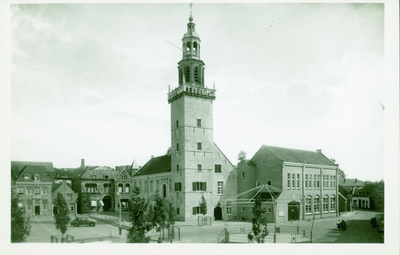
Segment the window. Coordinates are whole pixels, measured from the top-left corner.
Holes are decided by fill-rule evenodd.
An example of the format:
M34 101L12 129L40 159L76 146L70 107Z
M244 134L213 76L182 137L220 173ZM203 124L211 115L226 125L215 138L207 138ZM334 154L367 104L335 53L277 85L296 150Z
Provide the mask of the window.
M111 183L104 183L103 185L104 191L105 193L109 193L111 188Z
M72 194L66 194L66 199L68 200L72 200Z
M314 186L312 187L317 188L317 175L314 175Z
M326 213L328 212L328 204L329 198L328 196L324 196L323 199L323 212Z
M179 151L179 143L177 143L176 146L176 150Z
M206 182L193 182L192 185L193 191L198 191L198 190L202 191L206 191Z
M193 215L200 214L200 207L193 207Z
M42 206L43 210L47 210L48 208L48 204L47 199L43 199L42 202Z
M311 214L312 210L311 212L311 198L309 195L307 198L306 196L305 207L305 213L307 214Z
M217 184L217 193L218 195L222 195L223 193L223 181L218 181Z
M47 195L47 189L46 188L42 188L42 195Z
M319 196L315 196L317 197L314 197L314 213L319 213L320 211L320 207L319 202L320 204L320 200Z
M261 186L260 181L256 181L256 187L260 186L260 184Z
M241 178L245 178L245 172L241 172Z
M39 176L37 175L35 175L34 178L34 180L38 181L39 180Z
M31 189L27 189L27 195L32 195L32 190Z
M245 207L241 207L241 212L245 212Z
M126 184L125 185L125 193L130 193L130 184L128 183Z
M317 175L317 188L320 188L320 175Z
M221 165L217 165L216 163L215 168L215 173L221 173Z
M297 174L297 189L300 189L300 174Z
M27 205L27 209L28 211L32 211L32 200L28 200L26 201Z
M290 180L291 178L290 179L291 175L289 172L287 175L287 185L288 187L286 188L290 189L290 186L291 182Z
M202 171L202 165L200 164L197 165L197 170L200 171Z
M175 183L175 191L182 191L182 187L180 181L179 183Z
M181 208L177 208L176 210L176 214L179 215L180 214L180 210L179 209Z
M17 188L17 193L19 194L23 194L24 192L24 188L19 188L21 187Z
M36 195L40 195L40 191L39 187L35 187L34 190L34 194Z
M271 185L271 181L268 181L268 185Z
M330 198L330 210L331 212L335 212L336 210L335 197L333 196L331 197Z
M178 129L179 125L179 120L176 120L176 126Z
M227 215L232 215L232 202L227 202L226 211L227 209Z
M308 174L305 174L305 188L308 189Z
M201 127L201 119L197 119L197 127Z
M24 179L29 179L29 174L25 174L24 177Z
M202 143L197 142L199 143L197 143L197 148L198 150L202 150Z
M179 172L180 170L179 165L177 165L177 167L176 171Z
M333 189L336 189L336 176L333 176Z
M124 184L120 183L118 185L118 193L122 193L123 191L123 185Z
M267 208L267 213L271 213L272 212L272 208L270 207Z
M70 209L71 211L75 210L75 204L73 203L70 204Z

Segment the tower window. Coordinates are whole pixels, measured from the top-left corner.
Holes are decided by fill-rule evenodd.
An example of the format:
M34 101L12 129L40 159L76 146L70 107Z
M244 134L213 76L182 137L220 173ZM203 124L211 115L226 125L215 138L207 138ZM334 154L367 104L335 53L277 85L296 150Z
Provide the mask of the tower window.
M189 52L190 52L191 46L191 42L187 42L186 45L186 51Z
M199 71L197 65L194 70L194 76L195 82L199 82Z
M176 171L179 172L180 170L179 165L177 165L177 167Z
M176 146L176 150L179 151L179 143L177 143Z
M176 120L176 126L178 129L179 125L179 120Z
M197 148L198 150L202 150L202 143L197 143Z
M190 82L190 69L191 68L187 67L185 69L185 80L186 82Z
M197 127L201 127L201 119L197 119Z
M196 52L197 52L197 42L194 42L193 45L193 51Z

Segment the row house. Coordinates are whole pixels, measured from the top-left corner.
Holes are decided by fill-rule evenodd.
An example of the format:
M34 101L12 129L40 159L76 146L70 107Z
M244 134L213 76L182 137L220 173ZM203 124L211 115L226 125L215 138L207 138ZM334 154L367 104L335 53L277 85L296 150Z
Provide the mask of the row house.
M280 222L317 217L321 218L338 216L338 206L337 202L338 194L337 184L338 172L338 165L328 158L319 150L317 152L284 148L263 145L250 160L242 160L238 165L237 184L238 182L238 194L245 194L235 200L228 200L226 206L229 214L232 206L237 206L238 218L244 220L250 220L252 216L251 210L254 202L252 199L258 192L267 210L266 215L268 222ZM246 192L253 189L253 192Z

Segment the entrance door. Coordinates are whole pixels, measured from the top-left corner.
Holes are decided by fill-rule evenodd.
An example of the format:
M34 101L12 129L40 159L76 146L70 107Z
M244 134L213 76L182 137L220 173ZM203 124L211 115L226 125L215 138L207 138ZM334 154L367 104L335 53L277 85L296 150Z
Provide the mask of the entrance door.
M109 210L111 206L111 197L109 196L105 196L103 199L104 206L103 207L103 211L109 211Z
M288 203L288 219L289 221L293 220L297 220L299 219L300 209L300 203L296 201L293 201Z
M222 220L222 208L220 207L216 207L214 210L214 214L215 220Z
M39 205L35 205L35 215L40 215L40 206Z

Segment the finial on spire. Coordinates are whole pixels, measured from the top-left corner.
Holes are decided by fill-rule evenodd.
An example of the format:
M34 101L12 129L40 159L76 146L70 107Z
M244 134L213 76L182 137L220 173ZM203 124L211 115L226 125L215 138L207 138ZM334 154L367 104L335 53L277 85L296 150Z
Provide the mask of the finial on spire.
M192 12L192 3L190 3L190 14L189 21L192 22L193 21Z

